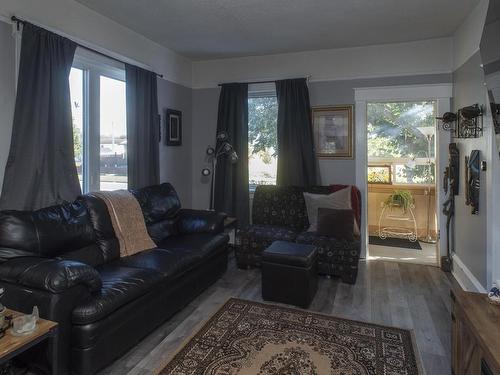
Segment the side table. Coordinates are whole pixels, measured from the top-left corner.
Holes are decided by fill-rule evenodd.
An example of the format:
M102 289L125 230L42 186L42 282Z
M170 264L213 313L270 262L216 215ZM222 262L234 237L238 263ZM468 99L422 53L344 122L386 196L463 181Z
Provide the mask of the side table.
M5 364L10 360L29 349L47 339L52 338L52 344L53 348L52 353L52 374L56 375L58 374L57 345L58 331L57 333L58 323L40 318L37 323L37 328L33 333L23 336L13 336L9 329L5 332L5 336L0 339L0 366ZM7 309L5 315L14 318L23 314L13 310Z

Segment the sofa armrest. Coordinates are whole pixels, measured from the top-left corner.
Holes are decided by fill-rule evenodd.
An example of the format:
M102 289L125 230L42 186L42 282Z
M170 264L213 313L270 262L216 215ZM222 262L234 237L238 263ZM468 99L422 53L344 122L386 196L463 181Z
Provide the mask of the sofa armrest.
M179 212L177 224L179 233L183 234L202 233L211 233L216 234L224 232L224 221L228 214L207 210L203 210L181 209Z
M8 283L17 284L30 288L47 291L51 293L60 293L78 285L83 285L91 292L99 290L102 286L102 282L99 274L94 268L88 265L75 261L35 257L22 257L11 259L0 265L0 280Z

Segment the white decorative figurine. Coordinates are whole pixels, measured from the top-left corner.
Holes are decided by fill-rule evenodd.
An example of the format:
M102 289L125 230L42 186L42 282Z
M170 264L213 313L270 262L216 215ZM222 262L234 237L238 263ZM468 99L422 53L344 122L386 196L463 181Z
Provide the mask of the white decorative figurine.
M39 318L39 314L38 307L34 306L32 314L28 315L24 315L17 317L13 319L13 325L11 331L14 336L26 335L31 333L35 331L37 322Z

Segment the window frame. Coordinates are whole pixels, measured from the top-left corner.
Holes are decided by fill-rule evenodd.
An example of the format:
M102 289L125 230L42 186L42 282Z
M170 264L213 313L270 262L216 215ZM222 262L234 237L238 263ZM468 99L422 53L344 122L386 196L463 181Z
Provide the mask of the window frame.
M270 82L266 83L249 84L248 89L248 99L267 98L275 97L277 101L277 97L276 86L274 82ZM249 176L249 191L252 196L259 185L255 184L250 184L250 174Z
M83 146L82 187L83 193L100 190L100 78L102 76L121 81L126 83L124 64L93 53L77 47L72 67L83 71L83 130Z

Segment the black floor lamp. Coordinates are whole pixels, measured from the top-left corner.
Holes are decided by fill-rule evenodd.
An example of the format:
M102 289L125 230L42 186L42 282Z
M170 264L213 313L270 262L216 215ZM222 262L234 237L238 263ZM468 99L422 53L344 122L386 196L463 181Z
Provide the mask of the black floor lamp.
M208 146L206 153L211 163L211 169L207 168L202 169L202 175L207 177L211 175L210 196L210 209L214 211L215 176L216 176L218 160L221 156L227 155L230 157L231 163L235 164L238 160L238 155L229 141L227 132L223 131L217 134L217 143L219 145L215 148Z

